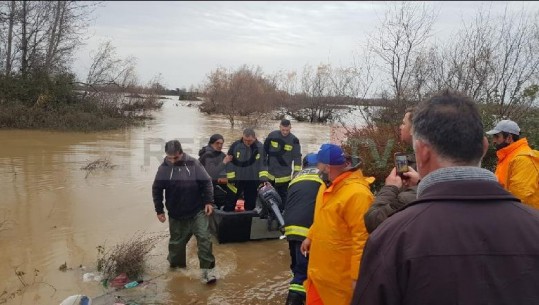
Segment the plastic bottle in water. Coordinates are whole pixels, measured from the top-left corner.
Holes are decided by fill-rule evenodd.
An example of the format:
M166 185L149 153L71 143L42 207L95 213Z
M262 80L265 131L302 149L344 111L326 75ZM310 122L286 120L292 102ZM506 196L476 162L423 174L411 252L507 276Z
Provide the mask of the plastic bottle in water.
M124 288L133 288L137 286L141 283L143 282L143 280L139 280L137 281L133 281L128 283L124 285Z

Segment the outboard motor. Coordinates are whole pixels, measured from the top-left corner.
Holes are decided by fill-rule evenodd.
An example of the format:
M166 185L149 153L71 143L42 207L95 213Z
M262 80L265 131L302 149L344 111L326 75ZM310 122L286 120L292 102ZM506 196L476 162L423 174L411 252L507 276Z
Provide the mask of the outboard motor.
M262 219L267 213L268 219L268 231L274 230L270 227L274 219L276 219L279 225L279 230L283 233L285 223L279 208L281 204L281 199L279 194L271 184L267 183L258 188L258 194L262 207L258 212Z

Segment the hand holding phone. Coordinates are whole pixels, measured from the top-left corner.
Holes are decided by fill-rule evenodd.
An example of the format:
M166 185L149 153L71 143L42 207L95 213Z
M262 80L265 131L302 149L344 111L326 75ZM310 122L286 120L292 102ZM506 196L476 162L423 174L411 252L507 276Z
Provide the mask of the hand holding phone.
M404 153L398 152L394 154L394 159L396 171L399 176L403 177L403 173L405 173L409 171L407 157L408 156Z

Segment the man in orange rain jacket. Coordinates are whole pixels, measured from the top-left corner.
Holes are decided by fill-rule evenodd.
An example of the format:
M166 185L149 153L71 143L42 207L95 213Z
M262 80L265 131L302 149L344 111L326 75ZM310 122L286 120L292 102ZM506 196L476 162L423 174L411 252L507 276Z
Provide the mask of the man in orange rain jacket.
M524 203L539 209L539 151L533 150L529 146L526 138L520 138L520 128L514 121L508 120L502 120L494 128L486 133L493 136L493 143L497 151L498 162L495 173L499 181L503 187Z
M318 167L321 172L327 175L327 179L331 182L329 186L322 185L317 193L314 221L308 232L307 237L301 245L301 250L305 255L309 254L309 262L307 274L307 279L304 284L307 292L306 305L348 305L351 300L354 287L358 276L363 248L368 236L364 223L363 216L373 201L374 197L369 188L369 184L373 182L374 178L365 178L360 169L351 166L351 162L345 158L343 151L339 146L332 144L323 144L317 155Z

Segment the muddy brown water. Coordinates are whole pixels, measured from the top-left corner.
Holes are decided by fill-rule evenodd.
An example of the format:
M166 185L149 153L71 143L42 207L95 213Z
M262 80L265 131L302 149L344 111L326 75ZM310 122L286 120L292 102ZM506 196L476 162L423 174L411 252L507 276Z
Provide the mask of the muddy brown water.
M134 289L115 291L105 289L97 281L83 282L83 274L96 271L97 246L111 247L134 236L138 232L168 234L168 224L162 224L156 219L151 196L151 184L158 166L162 162L164 141L175 138L180 139L187 153L196 156L199 149L214 132L225 135L225 151L232 141L241 137L241 128L231 129L225 117L203 115L188 103L170 99L165 101L164 106L146 126L110 132L86 133L16 130L0 130L0 304L57 304L70 295L85 294L95 299L93 304L114 304L114 299L147 304L284 304L290 278L288 246L285 240L271 240L224 244L214 241L218 282L211 286L200 284L194 237L188 246L188 269L184 271L169 271L166 259L166 238L162 240L152 252L148 261L144 284ZM293 122L292 131L301 141L303 154L316 151L320 144L330 140L330 126ZM90 162L106 156L116 167L112 169L95 171L88 174L80 168ZM262 140L270 131L278 128L278 121L271 121L255 131ZM60 272L59 267L65 263L68 269Z

